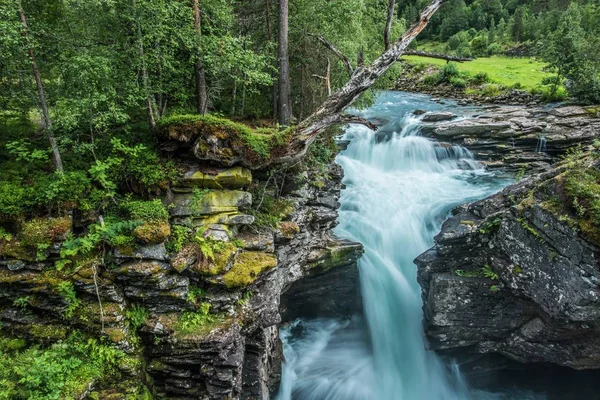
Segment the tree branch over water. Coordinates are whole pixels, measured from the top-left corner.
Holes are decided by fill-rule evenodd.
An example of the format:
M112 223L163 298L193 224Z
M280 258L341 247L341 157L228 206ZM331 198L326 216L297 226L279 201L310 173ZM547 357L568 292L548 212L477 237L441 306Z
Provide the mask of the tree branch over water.
M302 157L306 152L308 147L323 130L331 125L343 123L343 111L355 102L358 97L372 86L399 58L410 44L423 30L427 25L430 19L447 0L433 0L422 12L418 20L395 42L391 46L369 65L357 68L344 86L327 98L315 112L296 126L294 136L291 140L285 155L279 157L273 162L292 162Z

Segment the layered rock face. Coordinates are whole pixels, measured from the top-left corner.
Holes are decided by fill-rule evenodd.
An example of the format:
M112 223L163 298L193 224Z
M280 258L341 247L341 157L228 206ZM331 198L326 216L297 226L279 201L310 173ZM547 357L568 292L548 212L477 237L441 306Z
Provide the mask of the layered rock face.
M422 134L437 139L442 147L446 143L460 145L470 150L478 161L482 162L488 169L502 169L514 172L521 170L528 172L539 172L547 169L568 149L575 146L586 146L593 142L600 127L600 120L593 115L593 110L575 106L555 108L551 109L524 107L495 106L486 108L483 112L462 117L451 118L445 113L428 113L423 116L425 124L421 128Z
M468 353L499 353L519 362L548 362L577 369L600 368L600 302L597 223L588 213L591 202L587 198L575 197L573 193L589 193L581 177L596 174L596 166L575 166L571 163L534 176L484 200L456 208L451 218L445 222L434 247L416 259L424 304L424 322L426 334L432 348L443 352L458 349Z
M162 399L268 399L270 390L277 381L282 358L278 327L282 320L280 308L288 319L318 311L327 314L343 315L356 312L360 301L350 301L339 293L358 293L358 279L356 261L362 252L362 245L336 239L330 230L335 226L342 175L342 169L333 163L318 171L300 167L288 172L285 187L279 186L276 194L286 210L278 210L276 227L259 229L252 225L256 218L249 211L274 193L263 193L254 199L249 189L268 181L257 182L249 169L187 159L187 170L177 182L173 182L169 195L162 200L169 212L169 224L139 230L141 237L164 237L146 244L139 242L126 248L106 248L102 256L84 260L75 271L57 270L58 252L72 225L71 219L40 221L36 229L53 232L52 244L41 257L22 256L17 239L0 243L0 318L4 332L17 337L24 337L31 343L51 343L64 339L74 328L93 336L105 336L134 360L122 369L123 381L110 383L109 389L92 381L82 398L94 390L94 398L129 399L129 388L144 384ZM140 327L132 326L130 315L143 309L144 317ZM177 239L183 230L194 233L192 237L178 244ZM164 240L170 231L172 236L166 247Z

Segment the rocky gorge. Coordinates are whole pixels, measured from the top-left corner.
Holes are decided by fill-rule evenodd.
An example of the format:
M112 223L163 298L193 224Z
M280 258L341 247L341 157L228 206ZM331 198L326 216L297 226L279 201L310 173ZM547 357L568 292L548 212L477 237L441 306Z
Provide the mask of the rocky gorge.
M584 108L571 106L545 109L495 107L464 119L455 119L452 115L424 118L438 121L424 125L423 133L439 140L459 143L469 149L489 168L499 168L530 174L527 178L486 199L457 207L436 237L434 247L416 259L424 306L424 325L430 347L444 354L491 354L498 353L522 363L550 363L577 369L597 369L600 365L598 342L599 283L598 254L598 224L594 212L598 195L596 149L595 142L599 131L598 119ZM565 160L558 158L570 153Z
M362 309L357 262L363 251L362 244L337 238L331 230L337 225L343 169L333 161L335 145L316 143L327 157L311 155L304 162L275 170L249 170L247 162L255 157L230 130L210 128L198 121L184 121L163 126L159 136L164 154L178 162L179 176L169 184L167 195L155 199L169 214L156 220L134 227L135 241L119 245L103 245L101 253L78 259L75 267L58 267L71 237L90 229L86 216L75 213L64 218L34 218L15 228L11 237L0 237L0 318L4 333L42 346L61 342L77 329L125 352L117 376L108 382L93 377L82 382L76 398L105 399L270 399L279 381L283 356L279 327L299 317L349 317ZM421 135L433 139L440 158L466 149L490 171L525 179L488 198L456 208L436 238L436 246L416 259L424 306L424 325L430 348L444 354L500 354L521 363L551 363L577 369L600 368L598 332L598 245L598 166L594 155L600 124L595 109L575 106L553 107L462 107L459 112L414 110ZM375 136L384 141L397 126L383 122ZM41 241L48 246L31 246Z
M243 167L196 159L189 145L195 143L197 137L189 141L165 140L166 151L177 149L181 157L181 178L172 182L167 196L161 199L169 214L158 222L148 222L134 230L135 242L122 246L104 246L103 254L78 260L75 268L53 266L61 259L60 250L72 230L81 229L81 216L75 215L60 219L35 219L22 225L17 232L0 240L0 294L2 331L11 337L24 338L29 343L47 345L65 340L75 329L124 351L117 376L108 381L91 377L80 382L75 397L95 399L145 399L149 398L190 399L267 399L277 380L282 358L278 327L283 322L316 310L321 315L349 315L361 308L356 263L363 249L360 244L337 239L330 230L335 226L343 171L334 163L326 162L311 169L304 164L287 169L282 176L262 176ZM50 245L36 251L28 244L40 237ZM268 201L273 211L270 215L252 212ZM276 222L257 226L253 224L256 218L274 218ZM281 179L275 189L268 185L271 179ZM185 125L188 133L196 128Z

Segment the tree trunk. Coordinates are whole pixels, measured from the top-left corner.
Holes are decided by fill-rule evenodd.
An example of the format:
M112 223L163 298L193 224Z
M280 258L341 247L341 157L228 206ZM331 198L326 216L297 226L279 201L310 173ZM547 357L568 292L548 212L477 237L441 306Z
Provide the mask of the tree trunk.
M41 77L37 64L34 51L29 42L29 30L26 16L21 3L21 0L19 0L18 5L20 17L23 27L23 34L28 47L28 52L31 60L34 78L35 79L41 108L45 126L45 130L49 140L53 157L54 164L57 171L62 174L64 170L61 155L52 129L52 125Z
M139 54L141 62L142 83L144 90L146 98L146 109L148 121L152 131L156 131L156 121L155 114L157 108L155 104L154 97L150 92L149 85L148 81L149 81L148 73L145 60L145 55L142 32L140 24L137 19L136 4L136 0L133 0L132 4L136 13L136 32L138 37L139 49Z
M388 11L387 16L386 25L384 33L384 42L385 50L387 51L390 47L390 39L392 24L393 24L395 4L395 0L389 0L388 7Z
M196 57L195 66L196 87L197 93L197 112L201 114L206 114L208 107L208 99L205 72L202 61L202 54L200 48ZM202 36L201 19L199 5L199 0L193 0L194 26L197 32L198 40L198 46L200 46L200 40Z
M265 0L265 18L266 22L268 42L272 43L274 39L273 37L271 21L271 4L270 0ZM274 119L277 118L278 112L278 102L277 98L278 88L278 83L276 79L273 79L272 90L272 115Z
M385 73L400 56L415 38L427 25L431 17L447 0L432 0L430 4L424 9L418 21L414 24L386 51L368 66L357 68L352 76L343 87L328 97L314 113L300 123L295 129L296 133L287 149L287 154L277 158L274 162L292 162L300 158L305 154L308 147L314 140L318 134L331 125L349 121L342 113L349 106L363 93L371 87L379 77Z
M279 7L279 32L278 49L279 71L279 92L278 99L279 123L282 127L286 127L290 125L292 113L291 98L290 76L289 69L288 40L288 18L289 14L288 5L288 0L280 0Z

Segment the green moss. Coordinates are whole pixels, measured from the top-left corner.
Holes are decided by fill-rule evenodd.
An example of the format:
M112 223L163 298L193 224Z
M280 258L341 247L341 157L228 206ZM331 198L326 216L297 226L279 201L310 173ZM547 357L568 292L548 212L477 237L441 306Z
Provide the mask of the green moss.
M525 218L518 218L518 221L522 227L537 239L541 241L543 241L543 239L539 233L532 227L530 226Z
M197 151L207 153L213 148L203 140L209 137L214 137L229 144L228 146L222 147L218 156L225 163L234 157L236 152L241 152L243 157L251 161L267 161L278 148L283 147L290 135L291 130L280 132L275 129L264 128L257 129L222 118L210 115L175 115L161 120L160 129L163 135L170 139L187 142L199 139Z
M130 200L123 203L122 207L125 211L130 219L136 221L155 223L162 223L168 221L169 215L165 207L159 199L155 199L151 201Z
M283 221L279 223L279 227L280 231L284 237L290 239L295 235L300 232L300 229L297 223L290 221Z
M105 332L111 342L115 343L119 343L123 342L126 338L127 337L126 333L122 328L110 327L109 328L105 328Z
M137 240L141 241L142 243L155 244L161 243L167 240L171 233L170 224L167 222L147 222L139 226L134 229L133 234Z
M24 349L27 345L26 339L20 338L0 337L0 352L11 352L20 350Z
M234 167L222 171L218 171L216 174L204 173L202 171L198 171L184 178L183 183L187 185L211 189L219 189L230 188L237 189L249 186L252 182L252 174L248 169L241 167Z
M317 259L313 261L307 266L311 269L317 269L321 271L325 271L345 265L348 265L350 258L357 257L356 253L358 252L355 247L345 246L341 246L337 247L330 247L320 250L320 254L315 258Z
M229 266L238 249L234 244L227 242L219 242L219 247L217 251L213 251L211 260L205 259L205 261L198 263L197 268L199 272L206 275L215 276L224 273Z
M67 338L67 329L65 326L57 325L49 325L35 324L30 327L29 331L32 336L38 340L44 341L48 341L53 342Z
M263 272L276 267L277 263L276 257L272 254L260 252L245 251L238 254L232 267L222 278L223 283L229 288L235 288L248 286L256 280L262 272Z

